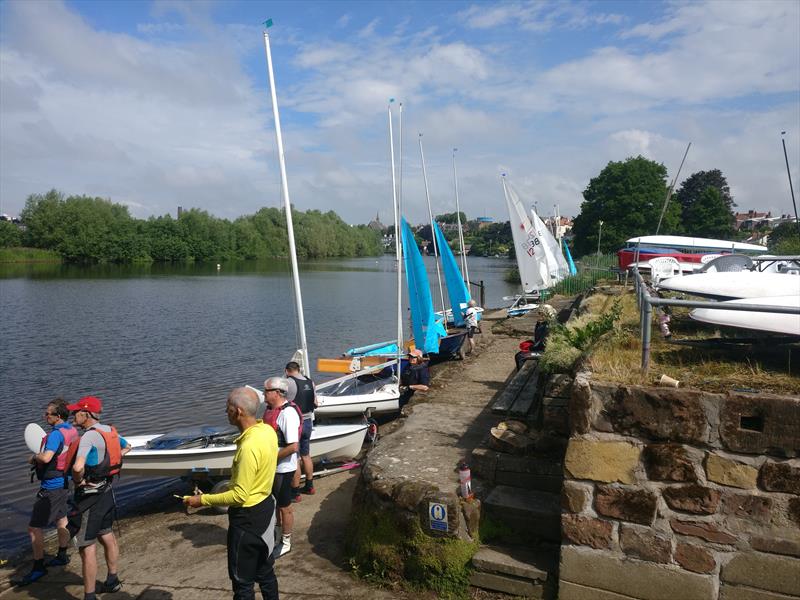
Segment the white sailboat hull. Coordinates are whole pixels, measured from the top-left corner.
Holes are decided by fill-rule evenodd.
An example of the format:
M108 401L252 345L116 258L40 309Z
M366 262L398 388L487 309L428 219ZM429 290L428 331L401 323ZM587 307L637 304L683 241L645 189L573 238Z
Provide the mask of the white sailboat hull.
M742 272L713 272L701 273L685 276L675 276L659 281L659 289L679 292L712 298L725 299L752 298L774 296L788 296L800 294L800 276L795 275L763 272L740 271Z
M125 437L134 448L124 457L123 472L127 475L133 475L163 477L174 476L186 476L200 473L212 476L224 476L229 474L236 448L234 444L201 448L158 450L151 450L146 447L148 441L160 436L160 434ZM367 430L367 424L348 424L344 425L316 425L311 435L310 450L312 460L349 460L357 456L361 449Z
M712 324L768 332L800 336L800 315L753 312L700 308L690 311L690 317L695 320ZM800 295L793 296L759 297L733 300L720 303L725 304L782 306L800 308Z
M395 384L387 386L388 390L372 393L347 396L331 396L317 395L319 405L315 412L315 416L334 417L342 417L363 415L368 409L372 415L399 412L399 387Z

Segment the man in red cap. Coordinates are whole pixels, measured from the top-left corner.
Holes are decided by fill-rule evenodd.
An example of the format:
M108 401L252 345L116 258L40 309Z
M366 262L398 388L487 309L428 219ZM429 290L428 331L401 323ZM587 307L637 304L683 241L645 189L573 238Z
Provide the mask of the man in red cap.
M85 431L78 447L73 468L73 479L75 483L74 509L68 515L70 535L75 536L83 565L84 591L84 600L96 600L96 589L97 562L95 542L98 538L103 546L108 570L107 577L99 592L117 592L121 587L117 566L119 550L112 528L114 516L115 501L111 482L114 476L119 474L122 462L122 456L130 450L129 444L119 436L113 426L101 424L99 420L103 402L95 396L87 396L66 407L72 412L75 425Z

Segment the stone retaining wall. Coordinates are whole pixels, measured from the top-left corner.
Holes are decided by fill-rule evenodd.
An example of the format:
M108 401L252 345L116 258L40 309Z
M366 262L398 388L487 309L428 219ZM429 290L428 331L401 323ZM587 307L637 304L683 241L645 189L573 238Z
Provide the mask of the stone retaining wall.
M577 375L569 403L571 434L564 463L565 480L562 492L562 547L559 596L560 600L640 598L650 600L669 598L781 600L800 597L800 458L800 398L746 393L713 394L697 390L620 386L591 381L586 373Z

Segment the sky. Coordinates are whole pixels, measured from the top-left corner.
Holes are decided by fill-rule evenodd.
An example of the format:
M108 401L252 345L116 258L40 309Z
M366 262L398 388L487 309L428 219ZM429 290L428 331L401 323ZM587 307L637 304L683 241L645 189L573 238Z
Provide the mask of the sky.
M58 191L102 197L127 205L135 218L176 213L177 207L198 208L228 220L281 204L280 179L261 22L270 17L275 25L269 29L292 203L299 209L334 210L349 223L366 223L378 214L386 225L393 219L388 136L389 99L399 162L399 103L402 107L402 211L413 224L428 218L420 154L421 139L434 215L455 210L453 155L457 169L460 207L469 216L508 220L499 175L505 172L525 202L543 214L578 215L585 186L610 162L641 155L665 165L672 180L688 143L692 145L677 184L696 171L720 169L727 178L738 210L793 212L781 140L783 130L796 193L800 192L800 1L715 2L424 2L90 1L4 0L0 2L0 212L17 215L30 194Z

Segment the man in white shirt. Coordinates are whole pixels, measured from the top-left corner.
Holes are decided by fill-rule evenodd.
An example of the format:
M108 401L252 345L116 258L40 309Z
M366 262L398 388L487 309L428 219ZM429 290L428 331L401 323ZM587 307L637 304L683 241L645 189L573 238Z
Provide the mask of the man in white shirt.
M475 345L473 337L476 331L478 331L478 318L477 320L478 312L476 300L470 299L468 305L464 313L465 325L467 328L467 337L469 345L469 350L468 354L471 354L474 349Z
M281 556L291 551L291 535L293 527L292 490L292 480L298 464L297 456L302 418L302 414L297 406L285 398L289 385L287 379L280 377L271 377L264 382L264 397L269 408L264 415L264 422L272 425L278 435L278 462L272 492L276 499L278 510L278 523L282 531L281 544L276 548L277 556Z

